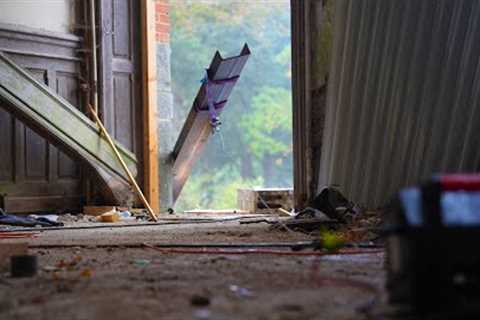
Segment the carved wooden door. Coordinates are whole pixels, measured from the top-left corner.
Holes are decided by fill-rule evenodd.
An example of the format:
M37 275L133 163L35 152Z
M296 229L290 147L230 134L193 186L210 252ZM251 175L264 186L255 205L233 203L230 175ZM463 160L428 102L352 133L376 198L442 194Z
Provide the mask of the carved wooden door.
M141 84L140 51L141 40L140 36L140 13L138 0L103 0L97 2L100 6L99 15L100 63L100 106L99 110L106 127L113 137L136 155L139 165L137 179L141 186L142 178L142 156L143 152L142 143L142 105Z

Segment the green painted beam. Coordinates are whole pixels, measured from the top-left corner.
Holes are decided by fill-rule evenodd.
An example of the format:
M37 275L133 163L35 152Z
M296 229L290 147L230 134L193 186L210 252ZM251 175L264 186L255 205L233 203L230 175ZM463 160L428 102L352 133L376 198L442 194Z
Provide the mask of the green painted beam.
M5 107L16 116L37 131L48 140L89 164L95 169L111 189L116 198L123 197L129 193L128 178L111 148L106 140L101 134L96 124L64 99L60 97L44 84L38 82L28 73L9 59L4 54L0 52L0 97L6 103ZM135 155L120 145L116 143L125 162L135 176L137 171L137 162Z

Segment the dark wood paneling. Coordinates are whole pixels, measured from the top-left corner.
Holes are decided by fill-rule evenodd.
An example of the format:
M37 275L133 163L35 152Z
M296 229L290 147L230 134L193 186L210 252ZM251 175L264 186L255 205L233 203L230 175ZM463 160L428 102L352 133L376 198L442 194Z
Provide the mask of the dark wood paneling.
M46 140L41 137L31 129L22 124L21 123L20 130L24 130L24 152L20 152L21 159L15 159L22 161L25 166L24 173L25 175L23 180L26 182L45 181L44 182L48 181L49 167L49 145ZM47 70L35 69L31 68L27 70L34 76L37 81L48 84Z
M25 181L48 181L48 166L49 162L48 153L49 146L45 139L44 139L28 127L23 126L25 131L24 135L25 139L24 146L25 144L25 149L23 154L25 166Z
M113 88L115 111L114 124L115 138L130 150L134 150L135 143L134 142L134 136L131 134L135 132L134 117L135 116L133 108L132 93L132 86L131 75L127 73L115 73L113 79Z
M100 52L101 61L100 72L100 110L102 118L109 133L129 150L135 153L139 164L137 178L138 182L142 184L143 151L142 144L142 98L140 85L141 81L140 50L140 28L139 1L127 0L111 0L99 2L100 8L101 33L99 37L101 41Z
M113 30L114 35L113 37L113 56L130 60L131 58L131 31L129 27L130 23L132 10L131 5L131 1L127 0L112 0L112 8Z
M78 87L78 76L72 73L61 72L57 72L56 79L56 89L58 94L63 97L74 106L80 106L81 104L79 92ZM57 167L58 179L75 179L79 177L80 169L79 164L73 160L63 152L57 150L57 161L58 165Z
M12 183L14 176L14 160L13 162L14 154L14 120L12 116L7 112L1 109L0 110L0 135L1 139L0 144L0 153L1 157L0 166L0 182L5 183Z
M123 157L122 165L130 168L132 174L136 175L137 162L133 154L117 143L117 150L112 150L112 148L102 136L94 122L90 120L78 110L64 99L53 93L51 89L37 82L29 73L3 54L0 54L0 99L3 103L3 106L18 118L67 154L80 159L91 168L94 175L87 175L93 178L100 178L101 184L106 189L100 196L105 196L105 201L112 202L117 205L125 205L126 199L130 199L132 192L128 185L128 178L115 156L113 151ZM53 182L56 178L53 172L50 177ZM57 180L61 185L65 185L64 181ZM50 167L55 168L55 163ZM110 140L110 144L115 143ZM55 160L55 156L50 158Z
M82 183L79 164L50 144L46 140L2 108L0 104L0 152L2 160L0 164L0 194L6 199L18 199L3 203L6 209L14 212L37 208L44 210L71 209L78 208L79 201L82 197ZM79 61L74 50L80 46L80 39L74 36L64 36L27 29L21 27L17 30L11 27L6 27L0 24L0 49L4 49L14 61L30 72L38 81L43 83L73 104L77 106L81 105L79 90L79 76L80 72ZM67 201L61 202L61 207L53 201L56 197L64 197Z
M98 22L100 61L100 113L109 131L129 149L135 153L138 159L139 183L142 184L142 115L140 54L140 31L139 0L105 0L96 2L99 8ZM0 195L7 195L7 198L21 200L8 202L14 207L18 207L22 210L49 206L56 201L50 201L60 195L67 199L72 199L82 194L81 170L78 163L49 143L8 113L2 110L0 114L0 134L0 151L4 160L0 166ZM83 39L72 35L64 35L40 31L29 28L4 25L0 24L0 50L9 54L14 61L32 72L37 78L74 105L80 106L84 103L78 90L80 86L79 74L85 75L80 66L82 60L79 55ZM70 205L64 204L64 209Z
M33 57L37 57L45 59L50 59L70 61L78 61L82 60L76 56L76 52L82 39L74 35L68 34L61 34L23 26L0 23L0 51L10 54L25 56L29 58Z
M1 197L2 202L4 207L8 210L11 208L16 208L13 210L20 212L28 212L51 211L64 211L69 209L67 208L80 208L82 205L83 197L79 195L65 196L51 196L47 195L45 196L7 196Z

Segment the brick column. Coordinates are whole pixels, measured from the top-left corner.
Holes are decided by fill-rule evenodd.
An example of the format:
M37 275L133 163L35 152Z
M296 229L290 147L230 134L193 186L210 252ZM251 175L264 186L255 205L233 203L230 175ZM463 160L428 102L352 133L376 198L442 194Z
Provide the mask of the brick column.
M170 39L170 29L169 6L169 0L156 0L155 6L156 16L156 39L158 43L169 43Z
M159 192L161 212L173 206L172 175L173 164L171 160L171 154L173 150L174 143L173 130L173 96L171 88L171 80L170 57L171 53L170 44L169 0L155 0L156 22L156 30L157 52L156 56L157 60L157 100L158 132L159 145L158 149L159 165L159 182L160 180Z

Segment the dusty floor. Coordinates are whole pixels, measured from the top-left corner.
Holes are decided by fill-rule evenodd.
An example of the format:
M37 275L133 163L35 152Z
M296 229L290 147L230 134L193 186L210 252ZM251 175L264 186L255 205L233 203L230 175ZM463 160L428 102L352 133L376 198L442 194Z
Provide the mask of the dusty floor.
M374 294L362 285L367 284L383 291L384 274L383 269L383 253L316 257L305 257L258 255L202 255L163 253L146 248L98 248L99 245L138 243L160 243L229 242L292 241L312 239L305 234L269 230L266 224L240 225L237 220L224 223L176 225L165 225L116 229L49 231L34 239L28 240L32 245L73 244L88 247L30 249L32 253L38 254L41 271L37 277L25 279L12 279L6 274L0 277L0 319L27 319L44 320L67 319L75 320L106 319L209 319L214 320L225 319L279 319L363 319L367 317L361 312L372 300ZM345 282L337 279L349 279L353 281Z

